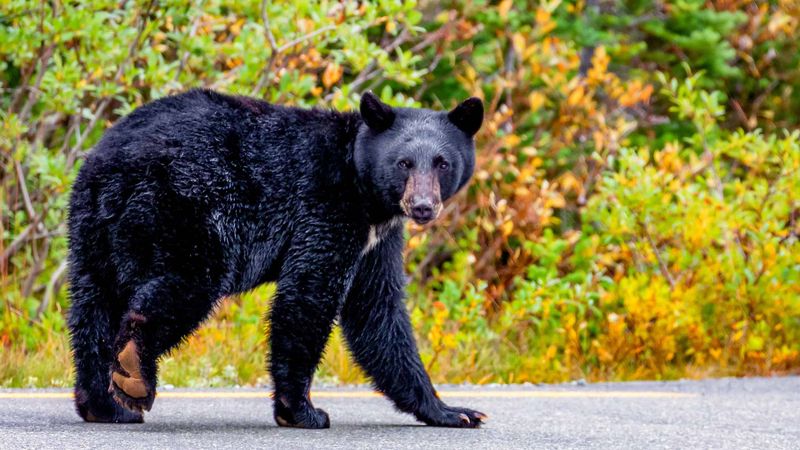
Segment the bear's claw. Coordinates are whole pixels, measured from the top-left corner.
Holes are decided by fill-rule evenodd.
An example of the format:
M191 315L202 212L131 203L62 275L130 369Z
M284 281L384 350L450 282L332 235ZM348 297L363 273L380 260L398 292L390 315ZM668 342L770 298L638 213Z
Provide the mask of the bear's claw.
M144 411L149 411L152 407L155 395L151 394L148 394L144 397L133 397L129 395L119 386L112 380L109 391L112 395L114 400L120 405L130 411L141 414Z
M428 425L432 426L464 428L478 428L485 422L487 418L486 414L466 408L452 407L444 405L433 412L425 414L417 414L417 418Z
M112 380L109 387L109 391L117 403L131 411L140 413L144 410L150 411L155 397L155 391L141 375L140 362L138 350L134 341L130 340L117 356L118 367L111 371Z

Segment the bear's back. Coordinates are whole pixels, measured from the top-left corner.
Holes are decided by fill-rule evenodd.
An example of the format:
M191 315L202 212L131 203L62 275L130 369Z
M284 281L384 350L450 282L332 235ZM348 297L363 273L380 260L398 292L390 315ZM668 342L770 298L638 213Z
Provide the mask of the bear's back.
M210 215L221 205L239 204L244 206L288 203L304 193L325 196L329 191L351 190L356 176L349 162L351 148L358 125L357 114L279 106L252 98L231 96L197 89L151 102L138 108L109 129L87 157L73 187L73 203L83 195L92 207L104 209L101 217L119 216L131 203L131 198L137 196L166 201L170 205L181 203ZM93 199L104 198L100 205Z

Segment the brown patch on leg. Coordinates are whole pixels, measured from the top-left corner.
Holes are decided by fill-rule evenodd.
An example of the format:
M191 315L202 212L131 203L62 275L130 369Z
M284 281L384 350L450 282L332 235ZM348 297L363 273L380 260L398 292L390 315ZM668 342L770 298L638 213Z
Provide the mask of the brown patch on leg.
M125 347L117 356L120 365L125 372L127 372L127 376L119 372L112 372L112 381L123 391L129 396L133 398L144 398L148 396L148 391L140 371L140 360L135 342L132 340L127 343Z

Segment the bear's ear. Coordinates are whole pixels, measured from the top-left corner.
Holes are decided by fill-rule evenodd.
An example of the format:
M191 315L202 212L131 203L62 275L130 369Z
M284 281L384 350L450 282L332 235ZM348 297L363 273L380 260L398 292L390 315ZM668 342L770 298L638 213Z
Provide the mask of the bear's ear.
M395 114L391 107L383 103L372 92L368 91L362 95L360 105L360 111L362 118L369 128L377 132L381 132L391 127L395 119Z
M482 101L475 97L471 97L460 104L448 113L447 117L456 126L470 137L474 136L481 127L484 113Z

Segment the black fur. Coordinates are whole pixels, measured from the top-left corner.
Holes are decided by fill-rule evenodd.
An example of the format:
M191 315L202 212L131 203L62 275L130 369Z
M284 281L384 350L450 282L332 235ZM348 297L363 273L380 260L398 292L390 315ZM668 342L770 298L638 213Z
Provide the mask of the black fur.
M361 114L280 107L252 99L227 96L201 89L145 104L110 129L86 159L73 187L69 219L71 309L69 319L77 376L75 389L78 413L87 421L138 422L153 403L157 376L156 359L180 343L206 318L220 298L272 281L278 285L270 314L270 370L274 381L275 417L279 425L315 428L329 427L328 415L312 406L307 392L337 314L356 360L381 390L401 409L434 426L477 427L485 416L472 410L449 407L439 400L419 358L404 303L402 204L413 176L426 179L443 201L466 184L475 166L472 137L483 116L474 99L449 113L389 107L367 94L362 101Z

